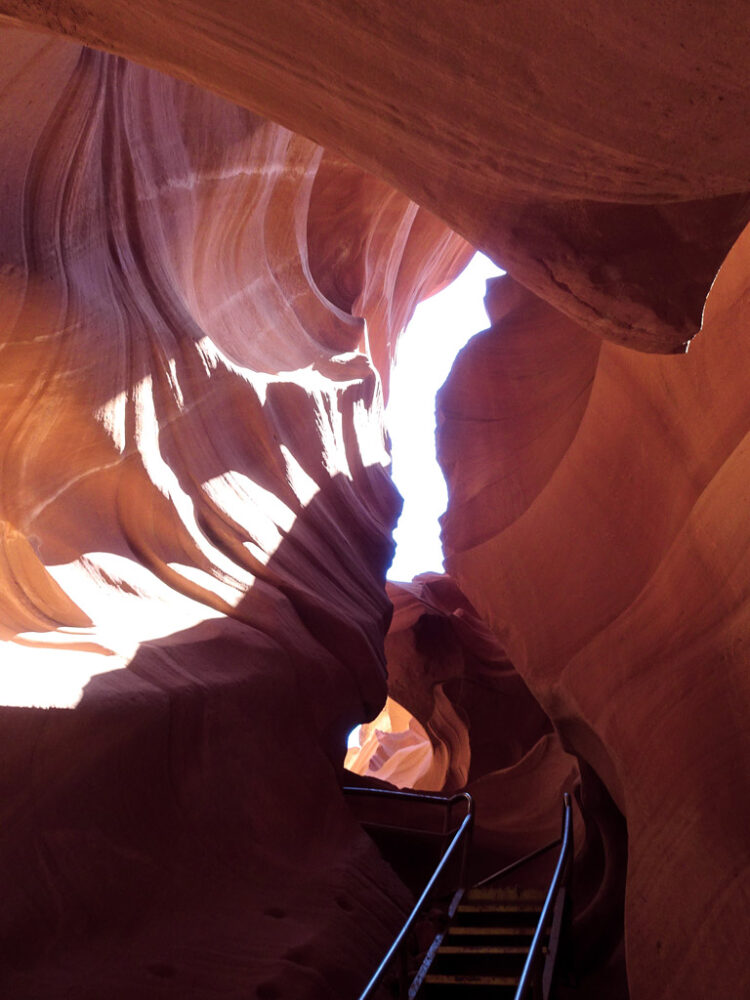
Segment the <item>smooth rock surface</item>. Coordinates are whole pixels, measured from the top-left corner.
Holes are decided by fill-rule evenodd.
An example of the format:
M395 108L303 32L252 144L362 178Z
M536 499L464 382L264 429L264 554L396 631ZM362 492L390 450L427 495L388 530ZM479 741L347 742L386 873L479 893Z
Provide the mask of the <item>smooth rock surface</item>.
M749 360L745 329L750 303L750 229L726 259L708 299L704 332L684 358L659 358L596 342L547 305L514 288L510 278L496 279L487 299L496 323L466 346L439 398L439 451L452 489L444 526L448 570L494 630L503 632L509 657L562 736L563 744L592 767L627 820L628 870L625 911L626 961L632 996L639 998L734 996L750 978L746 948L750 862L746 807L750 753L746 643L750 632L750 574L747 567L748 435L750 420L746 376ZM492 388L479 403L481 384Z
M381 710L387 691L384 639L392 609L383 584L399 502L390 482L381 400L397 336L417 300L451 279L477 245L512 273L489 290L491 329L466 347L440 400L440 451L452 495L444 530L450 580L402 587L389 646L392 694L429 734L433 786L471 785L497 849L520 853L552 825L549 796L576 778L567 750L579 759L584 833L577 956L589 997L616 996L584 976L607 956L623 955L633 1000L742 996L750 979L747 950L750 855L748 836L748 409L750 10L734 2L463 4L200 0L192 3L0 0L0 514L1 740L2 988L11 998L308 997L355 996L396 929L410 898L355 825L337 792L346 731ZM519 698L520 737L492 736L475 688L504 691ZM465 600L482 616L467 627Z
M394 604L394 615L386 641L390 694L417 718L427 733L444 775L438 788L449 794L464 788L475 797L477 809L475 837L485 853L492 850L499 868L503 858L512 861L558 836L562 793L573 790L579 778L575 759L564 752L550 722L508 658L500 636L489 629L449 575L422 574L409 584L388 583L388 592Z
M603 337L654 352L680 351L700 327L703 302L722 259L750 216L750 64L746 57L750 8L733 0L696 5L690 0L634 0L615 6L584 0L563 6L544 0L437 4L423 0L408 3L292 0L280 11L276 0L201 0L181 5L162 0L134 0L125 7L102 0L63 0L51 6L30 0L0 0L0 14L170 72L240 103L339 152L392 183L439 216L528 287Z
M0 992L16 998L289 997L352 996L371 974L403 918L411 897L355 823L338 789L344 735L358 720L376 714L386 694L383 640L392 609L383 588L400 501L390 480L380 381L367 348L370 335L386 353L420 295L450 279L471 253L464 241L403 195L303 138L185 83L110 55L4 25L0 31L0 169L4 195L0 235L1 499L0 852L4 890Z

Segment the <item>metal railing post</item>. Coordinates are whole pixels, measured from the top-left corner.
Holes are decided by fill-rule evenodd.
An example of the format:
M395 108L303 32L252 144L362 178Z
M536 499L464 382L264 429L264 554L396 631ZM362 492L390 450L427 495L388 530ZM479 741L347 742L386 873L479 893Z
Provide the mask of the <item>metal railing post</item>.
M572 808L569 794L565 793L564 797L561 848L556 865L516 992L514 1000L527 1000L530 989L533 1000L548 1000L551 988L559 940L559 915L555 913L557 927L554 940L550 938L547 955L542 963L542 942L544 930L556 907L558 894L566 885L573 845L572 820Z
M461 793L448 799L436 795L354 787L343 789L348 793L361 793L404 800L410 799L444 806L443 836L447 836L447 815L455 802L462 801L466 808L466 814L450 840L426 885L394 941L367 985L361 994L359 1000L374 1000L386 973L397 960L397 985L401 999L409 996L409 972L406 945L410 935L415 931L417 918L421 914L443 875L447 871L449 862L454 863L459 858L458 847L462 848L461 859L466 858L467 840L471 833L473 821L473 801L469 793Z

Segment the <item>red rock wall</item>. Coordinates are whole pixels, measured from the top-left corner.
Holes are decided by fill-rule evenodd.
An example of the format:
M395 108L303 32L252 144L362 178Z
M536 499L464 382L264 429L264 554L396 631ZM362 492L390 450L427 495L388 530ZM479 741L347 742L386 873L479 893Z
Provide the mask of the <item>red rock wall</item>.
M746 383L750 231L746 231L722 267L708 300L703 332L683 358L652 357L596 341L546 304L514 287L510 278L497 279L488 298L495 325L466 346L439 398L440 450L452 494L443 529L448 569L490 624L506 636L508 655L559 730L565 746L594 768L627 820L629 852L624 936L632 997L737 995L750 976L744 940L748 931L748 849L746 808L750 738L746 721L749 575L746 568L747 437L750 420Z
M475 801L475 818L469 879L478 881L559 837L562 794L567 791L574 797L574 838L576 858L574 931L566 946L567 978L574 977L578 996L628 998L623 947L623 914L628 835L622 815L586 758L566 752L557 731L508 658L503 645L504 627L488 628L451 576L427 573L407 584L388 582L387 589L395 610L386 641L389 697L377 719L359 729L359 745L348 750L345 766L358 775L403 787L447 793L468 789ZM514 882L545 890L554 868L554 854L547 854L516 872Z
M391 609L383 587L399 500L389 477L380 381L367 348L370 335L386 353L418 297L450 278L471 253L465 242L405 197L303 138L195 87L107 54L3 25L0 35L0 169L4 194L0 252L2 393L0 397L2 697L0 862L3 882L1 992L13 997L116 997L252 995L265 998L350 996L368 978L398 926L410 897L351 818L337 789L345 732L378 709L386 694L383 641Z
M199 995L217 985L265 996L350 994L406 902L387 874L335 801L333 766L345 729L385 697L382 639L390 609L382 589L395 511L372 359L382 366L414 301L454 273L468 250L407 194L505 265L516 281L492 292L493 330L467 348L442 399L441 452L453 495L444 530L451 571L563 738L628 819L626 951L634 998L740 996L747 981L747 800L745 499L747 236L731 250L700 317L711 281L748 220L748 9L738 2L599 5L370 3L162 2L46 4L0 0L2 140L2 619L6 636L5 783L3 826L11 995L59 996L61 981L93 996ZM353 902L375 891L390 928L346 919ZM703 333L686 357L651 357L628 350L679 352L703 322ZM305 820L322 796L332 809L309 836ZM297 135L219 100L224 97L297 131ZM259 930L247 950L248 899ZM103 54L127 55L150 71Z
M446 761L442 789L448 794L466 788L476 799L476 859L477 879L556 838L559 833L561 795L564 790L572 791L579 778L575 760L563 751L549 720L507 657L498 634L490 631L450 577L425 573L410 584L388 584L388 591L394 604L394 616L386 642L390 694L420 720L438 754Z
M397 705L386 707L382 725L404 733L400 739L384 732L380 742L371 738L378 721L366 728L364 745L350 765L354 770L398 784L451 794L459 790L481 788L477 826L505 832L505 842L496 837L495 851L516 858L530 844L529 851L558 835L561 787L573 788L577 775L575 763L558 745L548 756L558 756L557 772L550 789L540 772L534 780L538 787L532 803L528 803L523 828L512 830L513 818L507 806L516 771L524 772L523 787L528 788L528 774L535 760L546 756L542 748L555 741L550 722L509 661L497 636L486 627L450 577L424 573L409 584L388 582L387 591L394 605L394 615L386 640L389 696ZM407 780L415 770L420 772L416 781ZM406 729L412 717L420 726Z
M200 0L189 4L135 0L126 7L103 0L63 0L51 6L28 0L0 0L0 14L128 57L195 82L310 137L396 185L498 261L523 283L602 336L650 351L680 351L700 326L702 305L718 266L748 217L748 62L745 51L750 15L745 4L727 0L705 5L679 0L659 4L638 0L615 6L582 0L563 6L546 1L455 4L411 0L407 3L292 0L281 15L276 0Z

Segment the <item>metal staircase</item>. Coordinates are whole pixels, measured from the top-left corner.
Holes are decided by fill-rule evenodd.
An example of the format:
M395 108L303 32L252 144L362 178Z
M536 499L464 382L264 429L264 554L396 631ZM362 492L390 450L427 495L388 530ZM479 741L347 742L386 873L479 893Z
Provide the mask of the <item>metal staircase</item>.
M570 796L564 795L561 837L467 888L466 877L473 818L473 802L466 793L448 798L432 795L352 787L344 789L360 822L381 848L381 852L418 896L417 903L358 1000L434 1000L491 997L495 1000L552 1000L557 955L569 902L568 890L573 854L572 812ZM547 892L525 891L508 885L509 876L555 847L560 848ZM431 862L430 849L436 852ZM422 821L416 819L421 809Z
M417 997L427 1000L454 1000L490 997L494 1000L513 1000L542 910L546 893L512 888L484 888L469 890L458 907L453 921L433 961ZM545 955L547 935L542 946Z

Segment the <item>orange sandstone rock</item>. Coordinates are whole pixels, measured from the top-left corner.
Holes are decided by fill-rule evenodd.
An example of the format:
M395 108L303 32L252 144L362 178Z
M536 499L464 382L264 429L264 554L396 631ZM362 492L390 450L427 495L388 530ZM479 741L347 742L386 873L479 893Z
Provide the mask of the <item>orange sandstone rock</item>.
M562 791L571 791L578 778L575 760L563 751L548 719L509 660L498 636L490 631L450 577L424 573L409 584L387 584L394 606L394 616L386 642L390 694L412 712L426 730L437 758L443 761L443 781L437 788L447 793L466 788L477 799L476 838L483 855L476 858L477 873L486 875L490 848L497 868L505 857L509 862L558 836Z
M750 419L745 381L747 345L740 333L747 313L750 231L746 231L727 259L708 298L704 332L684 358L656 358L604 343L600 349L586 332L565 330L569 322L551 307L510 290L511 310L466 347L439 399L441 450L453 491L444 531L448 568L477 609L505 636L509 658L553 721L566 747L594 768L627 820L628 854L625 937L628 976L633 997L736 995L750 974L742 941L747 933L748 849L746 811L742 805L750 748L743 710L748 691L746 664L749 577L745 567L746 440ZM504 294L493 288L491 302Z
M706 5L680 0L658 5L640 0L614 6L581 1L563 6L549 2L445 4L414 0L408 3L292 0L281 15L275 0L200 0L186 5L149 0L114 6L106 0L64 0L53 7L28 0L0 0L0 15L127 57L196 83L312 138L394 184L508 269L518 280L599 335L649 351L680 351L700 327L703 302L721 261L749 217L748 131L750 82L746 46L750 15L745 5L725 0Z
M626 961L633 998L739 996L747 983L747 573L746 569L748 217L748 11L738 3L524 4L328 3L138 2L0 0L0 169L3 203L0 235L2 732L3 989L12 996L144 997L256 992L259 997L354 995L408 905L407 894L356 828L336 793L345 730L382 706L386 691L383 639L391 609L382 585L398 501L390 483L378 376L415 301L451 278L471 251L445 222L512 273L490 291L491 329L466 348L441 399L440 451L452 494L444 526L451 582L403 591L390 643L396 699L424 725L449 787L469 781L498 844L519 850L552 820L534 789L559 790L573 774L558 740L581 761L586 838L580 875L589 932L620 891L622 836L616 809L627 820ZM470 691L479 678L511 682L506 657L545 713L522 697L530 722L522 740L494 741ZM463 593L502 641L503 657L476 651L476 624L464 632ZM432 628L455 638L459 655L441 661ZM417 683L421 629L436 673ZM703 324L688 356L652 357L631 351L679 352Z
M8 27L0 29L0 168L4 196L0 251L0 463L1 760L2 993L18 997L199 997L217 994L323 998L354 995L381 958L411 897L357 826L340 796L337 777L344 735L359 719L376 713L386 695L383 639L391 609L383 587L399 500L390 479L381 385L368 350L368 325L386 351L418 298L449 279L471 252L463 240L385 183L346 166L347 198L332 183L341 162L310 141L193 86L102 52Z

